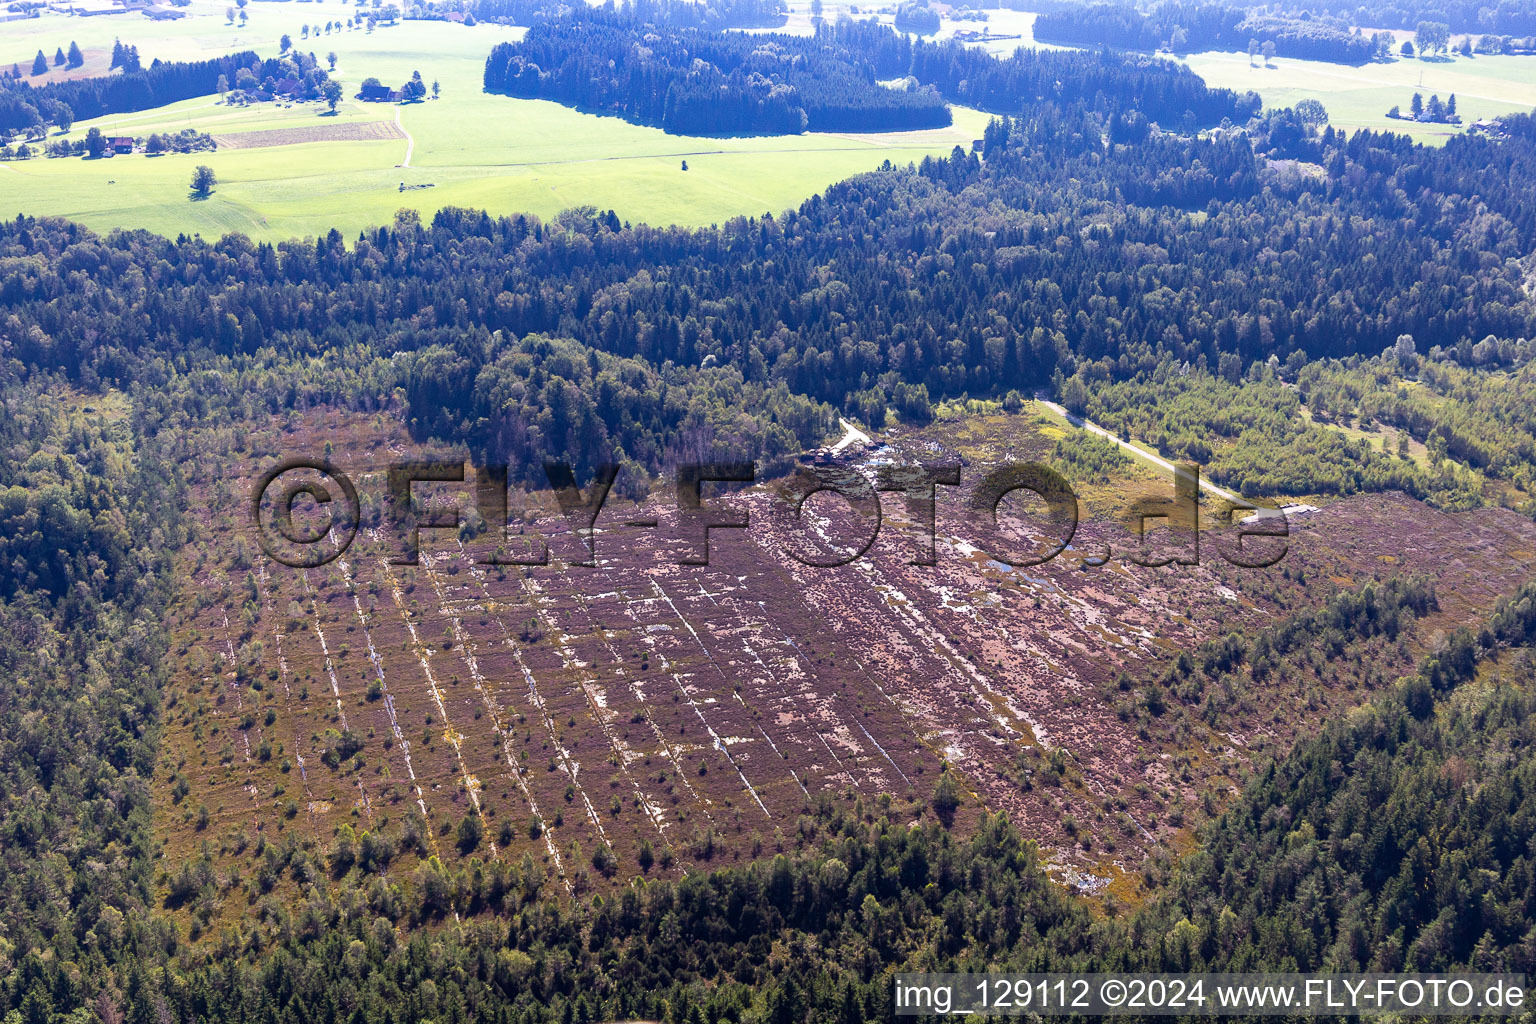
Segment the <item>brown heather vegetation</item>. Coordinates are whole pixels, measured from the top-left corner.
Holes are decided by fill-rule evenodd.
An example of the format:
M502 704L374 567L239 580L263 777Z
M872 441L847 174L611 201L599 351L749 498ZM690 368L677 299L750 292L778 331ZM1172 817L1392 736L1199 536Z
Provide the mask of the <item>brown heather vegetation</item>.
M892 448L852 458L965 462L962 487L940 490L937 566L913 566L912 529L898 495L888 495L882 536L866 557L839 568L810 568L787 557L765 487L721 499L750 510L752 529L714 532L709 567L679 566L669 488L646 500L661 530L623 527L640 509L614 497L599 520L597 569L569 565L582 551L544 494L513 493L525 535L548 538L552 564L536 568L476 564L498 546L493 531L425 531L419 566L390 565L400 546L379 510L389 460L435 452L406 440L391 418L317 409L282 426L209 430L186 465L197 523L185 552L155 796L163 898L197 933L221 929L303 887L279 851L308 849L336 880L374 875L423 897L445 867L503 864L557 892L601 892L636 876L668 878L805 847L826 802L967 829L983 810L1006 810L1061 882L1134 900L1200 822L1227 805L1252 763L1284 751L1311 723L1340 714L1403 674L1452 627L1477 621L1531 572L1536 526L1501 508L1449 515L1402 496L1354 496L1292 521L1287 557L1271 569L1235 569L1205 536L1202 565L1146 568L1124 559L1085 570L1078 559L1107 542L1129 548L1119 508L1169 489L1145 469L1119 461L1103 483L1078 482L1085 513L1071 552L1039 568L1009 571L968 546L975 533L960 499L991 464L1034 457L1062 464L1063 429L1029 416L974 416L895 433ZM244 523L243 503L255 478L281 455L326 453L359 484L365 527L343 557L303 571L269 561ZM812 501L831 537L856 529L849 506L826 497ZM419 499L470 506L471 485L417 485ZM1181 547L1161 529L1152 544L1167 554Z

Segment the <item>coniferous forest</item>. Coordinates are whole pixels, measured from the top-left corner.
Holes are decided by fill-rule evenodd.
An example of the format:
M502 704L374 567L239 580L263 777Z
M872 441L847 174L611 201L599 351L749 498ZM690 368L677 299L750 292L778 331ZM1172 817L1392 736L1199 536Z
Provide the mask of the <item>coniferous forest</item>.
M1151 52L1168 47L1180 53L1220 49L1244 50L1252 40L1273 43L1278 56L1347 64L1363 64L1379 55L1379 46L1371 36L1353 32L1347 22L1331 23L1322 19L1302 19L1281 15L1263 15L1218 3L1161 2L1145 12L1130 4L1104 3L1043 12L1033 25L1037 39L1083 46L1102 46Z
M1290 0L1285 6L1291 10L1354 19L1358 23L1377 27L1412 30L1422 21L1438 21L1448 23L1451 30L1458 33L1489 33L1514 36L1536 35L1536 12L1520 0L1501 0L1491 3L1480 0L1376 0L1362 5L1349 0ZM1261 6L1253 3L1240 6Z
M659 38L639 16L588 12L538 24L519 42L499 44L486 61L485 89L518 97L553 99L589 112L606 113L682 135L796 134L802 131L887 131L939 127L951 123L948 108L932 89L902 90L882 86L876 78L893 76L894 66L876 64L829 32L810 40L788 35L762 35L672 29Z
M1001 114L1013 112L1021 100L1057 104L1096 103L1125 108L1124 117L1213 125L1223 119L1244 120L1258 109L1257 98L1208 88L1187 69L1165 61L1131 61L1080 52L1022 51L1002 61L953 41L924 42L870 22L843 21L819 27L814 37L670 31L659 38L652 24L635 15L589 12L537 24L521 42L498 45L486 61L485 89L521 97L553 99L591 112L606 113L680 134L717 135L811 131L885 131L948 125L946 100ZM918 88L891 88L879 82L909 75Z
M1536 971L1536 700L1536 585L1486 603L1474 628L1429 630L1412 649L1399 632L1442 611L1429 580L1354 581L1301 612L1170 657L1165 690L1223 689L1389 641L1413 669L1261 762L1243 787L1224 793L1183 850L1147 859L1136 905L1089 904L1054 881L1028 830L998 813L960 830L934 811L958 802L947 764L926 797L809 795L781 853L584 895L566 893L534 858L421 862L391 873L391 851L429 847L417 832L338 836L332 850L263 835L242 878L220 877L207 849L169 866L159 858L151 795L169 717L167 610L183 587L173 560L192 532L185 474L199 428L233 430L322 408L400 418L418 441L460 446L534 484L547 457L572 460L582 480L608 461L643 481L684 454L786 465L856 412L866 428L930 422L943 403L1047 392L1069 409L1211 467L1219 481L1315 497L1403 491L1452 512L1485 503L1472 474L1527 493L1536 472L1531 252L1536 251L1536 117L1504 118L1504 139L1461 135L1434 149L1390 133L1344 132L1205 84L1179 64L1126 54L1021 51L1006 58L844 19L807 37L725 34L714 18L648 35L658 14L596 10L547 18L488 57L484 86L700 136L946 125L950 102L995 113L978 147L852 177L792 209L701 229L650 227L586 207L546 220L448 208L425 220L408 211L352 240L334 232L278 244L121 231L102 236L61 220L20 215L0 223L0 927L0 1019L7 1024L228 1021L784 1024L889 1020L895 970ZM76 116L176 98L224 65L214 62L57 86ZM255 895L246 928L198 937L175 914L238 887ZM1304 418L1381 421L1435 452L1422 466ZM1103 472L1119 455L1103 445L1072 456Z
M642 19L676 28L693 28L715 31L731 28L775 28L783 25L787 16L783 0L709 0L703 3L692 0L634 0L621 6ZM467 6L479 20L529 26L570 14L574 7L563 0L475 0Z
M180 63L155 61L151 66L115 75L49 83L37 88L18 80L0 79L0 130L16 131L47 123L60 124L59 105L67 109L67 117L81 121L106 114L139 111L215 92L221 75L233 84L239 72L255 66L263 71L258 80L276 70L277 61L264 62L251 50L212 60Z

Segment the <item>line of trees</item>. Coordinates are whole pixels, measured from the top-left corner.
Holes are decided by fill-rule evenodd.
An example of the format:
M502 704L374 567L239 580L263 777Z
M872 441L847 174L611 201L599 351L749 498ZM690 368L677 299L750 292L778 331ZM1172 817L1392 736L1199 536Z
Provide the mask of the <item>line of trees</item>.
M61 46L57 48L51 62L53 67L57 68L62 67L73 69L82 66L84 62L83 54L76 41L72 41L67 54ZM31 67L31 75L38 76L48 73L50 63L43 49L39 49Z
M1095 3L1083 8L1053 10L1038 15L1033 31L1039 40L1082 46L1104 46L1149 52L1164 49L1180 52L1216 49L1240 50L1247 46L1251 54L1267 43L1281 56L1357 65L1386 56L1391 36L1353 32L1347 22L1337 23L1323 19L1299 19L1286 15L1253 13L1234 6L1197 0L1165 0L1145 10L1124 3Z
M1459 136L1440 149L1419 148L1401 136L1361 132L1349 137L1277 115L1255 127L1253 138L1134 134L1119 112L1045 106L987 128L982 158L965 153L848 180L782 218L740 219L713 233L623 226L615 216L580 210L550 223L445 209L426 225L410 218L368 232L351 248L338 236L271 246L234 236L218 241L125 236L111 259L98 238L45 221L9 221L0 238L15 256L49 256L6 301L40 332L9 331L17 355L80 379L131 382L140 365L190 350L243 360L275 345L274 359L354 342L367 357L352 370L302 385L331 400L365 405L403 385L404 353L444 343L465 361L455 380L473 380L492 358L493 336L541 334L661 368L721 365L748 387L776 389L883 420L887 407L920 419L929 400L1049 387L1057 372L1097 385L1187 363L1244 378L1255 361L1378 353L1409 333L1424 347L1459 345L1464 339L1536 337L1536 315L1517 260L1536 247L1536 212L1523 197L1536 190L1536 132L1529 117L1507 118L1508 141ZM413 401L410 416L454 437L481 417L463 390L439 404ZM65 259L97 276L103 289L87 312L58 268ZM1274 147L1325 168L1323 176L1286 179L1268 165ZM1101 218L1085 226L1079 213L1086 188L1103 204ZM670 425L646 450L666 451L681 429ZM1065 54L1066 61L1108 62L1103 55ZM1021 212L993 224L996 203Z
M787 21L787 6L782 0L625 0L615 6L618 13L672 28L691 28L714 31L732 28L773 28L782 26ZM467 16L483 21L529 26L570 14L573 6L565 0L463 0L462 6Z
M1188 67L1171 61L1092 52L1021 49L1004 59L956 41L909 40L871 22L841 22L836 32L881 66L901 68L951 101L999 114L1016 115L1038 106L1064 108L1081 104L1117 118L1129 112L1170 126L1186 122L1212 126L1226 119L1244 123L1261 109L1258 95L1208 87Z
M883 131L938 127L951 123L948 107L932 90L884 88L875 78L892 70L874 64L824 30L812 38L783 35L751 35L675 28L658 35L653 24L628 15L589 12L535 25L520 42L498 44L486 61L485 90L529 98L545 98L685 135L795 134L804 131Z
M900 4L897 9L894 21L895 27L898 31L920 35L931 35L937 33L941 26L941 19L938 13L928 6L926 2L909 2Z
M1245 121L1259 111L1258 96L1211 88L1186 67L1170 61L1128 58L1101 53L1020 50L1003 60L955 41L917 41L871 20L820 24L814 37L649 33L640 22L615 15L589 13L534 27L520 43L499 44L488 59L484 82L488 91L547 98L683 133L717 135L754 131L793 132L800 113L808 130L892 130L948 124L947 100L999 113L1015 113L1033 104L1087 103L1114 107L1117 118L1133 112L1143 123L1213 125L1225 119ZM879 85L879 80L910 77L916 88L892 89Z
M1299 13L1330 16L1344 20L1351 24L1376 28L1412 30L1421 22L1429 20L1448 22L1451 30L1460 33L1485 33L1520 36L1536 35L1536 9L1524 0L1368 0L1364 3L1354 0L1287 0L1286 9Z
M108 114L133 112L216 92L220 76L233 80L239 69L263 64L254 51L246 51L205 61L173 63L157 61L148 68L126 71L115 75L60 82L49 82L40 87L0 81L0 130L19 131L41 124L62 125L70 120L85 120Z

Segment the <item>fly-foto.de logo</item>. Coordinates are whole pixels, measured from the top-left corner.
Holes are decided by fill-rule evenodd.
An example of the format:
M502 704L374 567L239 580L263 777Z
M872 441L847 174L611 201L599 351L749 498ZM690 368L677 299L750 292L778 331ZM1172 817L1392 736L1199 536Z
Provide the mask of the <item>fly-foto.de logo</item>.
M767 494L766 515L777 544L805 566L836 568L866 555L886 522L882 494L900 503L915 565L937 565L939 501L958 490L960 519L969 534L966 543L1008 569L1042 565L1070 551L1080 568L1093 569L1119 557L1143 566L1199 564L1203 545L1234 566L1258 569L1275 565L1287 554L1288 523L1284 511L1245 501L1220 500L1216 510L1200 509L1200 466L1190 463L1176 466L1170 495L1128 499L1120 513L1129 538L1121 547L1103 541L1079 551L1072 546L1079 527L1080 503L1069 482L1057 470L1038 462L1007 463L985 471L965 482L961 465L892 463L866 468L830 463L800 465L786 475L760 482L755 461L678 462L673 473L673 513L665 520L648 506L631 507L633 513L602 525L665 532L674 543L673 561L680 565L708 565L712 531L753 529L752 509L732 495L705 495L705 484L752 488ZM265 554L293 568L317 568L344 554L355 538L362 520L362 501L353 478L326 459L291 456L270 467L252 484L247 512L250 528ZM506 540L509 529L509 466L475 464L467 475L465 460L401 460L385 470L384 517L398 543L394 564L417 564L422 530L457 530L464 520L459 506L421 500L417 485L472 486L472 509L479 520ZM576 540L563 565L582 567L598 566L598 528L620 470L617 464L598 465L581 484L571 463L550 461L543 466L550 493ZM510 556L503 545L476 560L485 565L548 566L552 561L549 541L536 537L527 550ZM822 493L844 504L851 514L839 517L835 538L807 503ZM1181 539L1178 551L1148 551L1148 529L1160 522ZM1022 529L1004 513L1004 500L1017 494L1039 510Z

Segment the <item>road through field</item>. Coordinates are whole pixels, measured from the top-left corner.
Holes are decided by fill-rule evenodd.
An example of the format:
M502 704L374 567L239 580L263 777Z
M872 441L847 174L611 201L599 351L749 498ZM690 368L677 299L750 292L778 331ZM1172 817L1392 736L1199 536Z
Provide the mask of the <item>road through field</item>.
M399 167L409 168L414 146L414 140L410 133L403 125L402 110L401 106L396 106L395 113L395 121L397 126L404 135L407 142L407 148L405 156Z
M1146 461L1178 476L1188 476L1171 462L1145 450L1093 423L1072 413L1057 403L1037 398L1040 404L1066 419L1071 424L1110 441L1133 456ZM1208 492L1244 508L1254 506L1235 493L1220 487L1201 476L1198 480L1199 486Z

